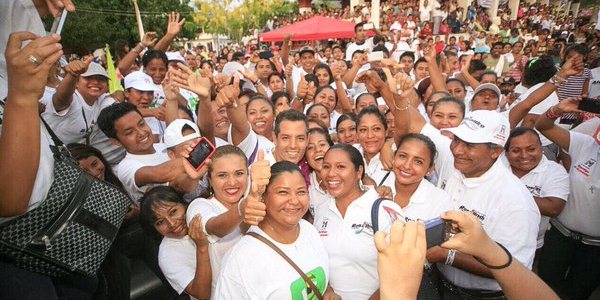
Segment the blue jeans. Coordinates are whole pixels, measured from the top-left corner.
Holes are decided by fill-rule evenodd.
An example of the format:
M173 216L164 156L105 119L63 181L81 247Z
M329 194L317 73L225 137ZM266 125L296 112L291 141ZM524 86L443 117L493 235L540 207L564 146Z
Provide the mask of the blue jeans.
M563 235L555 227L546 233L544 244L540 256L538 270L538 274L560 297L567 297L572 300L587 300L592 292L600 285L600 247L588 245L581 243Z

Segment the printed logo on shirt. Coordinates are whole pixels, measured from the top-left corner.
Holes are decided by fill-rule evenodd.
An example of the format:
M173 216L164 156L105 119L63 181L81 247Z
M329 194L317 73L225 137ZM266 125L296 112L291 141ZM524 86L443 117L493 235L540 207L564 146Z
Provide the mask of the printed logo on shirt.
M290 287L291 297L292 300L312 300L317 299L316 295L301 277L291 283ZM318 267L306 273L307 276L311 281L319 290L323 294L325 290L326 282L326 276L323 267Z
M352 223L351 228L356 231L355 232L356 235L363 234L365 234L369 236L373 236L373 233L372 224L368 222L364 222L361 224L357 224L359 223L353 224Z
M466 212L470 212L481 221L484 221L485 219L485 214L482 213L474 209L470 210L463 205L462 204L459 208L459 210Z
M596 160L592 158L593 159L590 159L586 162L582 164L580 164L574 167L574 169L586 176L589 176L590 174L591 169L596 162Z
M445 190L446 185L447 181L445 180L443 180L440 186L441 189Z
M527 188L534 197L540 197L541 193L541 186L532 186L526 185Z
M319 235L322 236L328 236L327 225L328 227L328 219L326 216L321 223L321 225L318 231Z

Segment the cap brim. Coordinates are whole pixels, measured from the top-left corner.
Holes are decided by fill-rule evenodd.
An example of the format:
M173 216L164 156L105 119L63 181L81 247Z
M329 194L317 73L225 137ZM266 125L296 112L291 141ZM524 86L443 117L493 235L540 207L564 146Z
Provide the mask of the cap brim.
M85 73L80 75L82 77L101 76L107 78L105 79L110 79L108 75L100 73L90 73L88 74Z
M441 131L446 131L452 133L460 139L468 143L480 144L483 143L488 143L492 142L489 137L481 134L480 132L469 129L467 126L461 126L463 125L457 127L445 129Z
M139 91L156 91L157 89L156 87L150 84L142 84L138 85L133 85L128 88L133 88Z

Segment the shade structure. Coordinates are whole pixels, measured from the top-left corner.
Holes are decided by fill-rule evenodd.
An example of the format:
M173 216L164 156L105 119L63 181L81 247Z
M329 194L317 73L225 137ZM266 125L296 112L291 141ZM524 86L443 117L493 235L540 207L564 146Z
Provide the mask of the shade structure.
M260 42L273 42L282 41L288 32L292 34L292 41L318 40L338 38L338 39L353 38L354 36L354 28L355 24L351 22L319 16L315 16L307 20L302 21L268 32L261 34L259 38Z

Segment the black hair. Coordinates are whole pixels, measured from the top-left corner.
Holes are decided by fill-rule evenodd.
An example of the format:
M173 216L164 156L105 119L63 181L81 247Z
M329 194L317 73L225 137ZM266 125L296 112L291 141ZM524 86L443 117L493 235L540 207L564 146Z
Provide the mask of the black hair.
M325 105L321 104L314 104L308 108L306 112L306 116L308 116L313 109L313 108L318 107L323 107L328 113L329 111L329 110Z
M433 91L425 101L424 104L427 106L429 102L433 99L434 96L441 94L445 96L439 99L441 99L447 97L451 97L451 94L447 91L435 91L434 93Z
M504 47L504 43L502 42L496 42L494 43L493 43L491 48L493 49L493 48L497 46L501 46L502 48Z
M311 81L312 82L314 83L315 87L317 87L319 86L318 79L314 74L309 74L311 73L304 75L305 80L309 85Z
M412 141L414 140L422 142L427 148L430 155L430 160L429 167L432 167L434 164L435 158L437 154L437 150L435 145L433 141L427 136L422 134L416 133L410 133L406 135L405 135L399 140L396 152L398 151L405 142Z
M383 70L382 68L371 68L370 70L375 72L380 78L383 82L387 82L387 76Z
M387 131L387 122L385 121L385 117L381 113L377 107L371 106L367 106L369 107L366 107L358 114L357 119L357 125L361 122L362 118L366 116L367 115L373 115L377 117L379 119L383 126L386 131Z
M460 80L457 78L450 78L446 81L446 85L447 84L451 82L455 82L459 83L460 86L464 89L466 89L466 87L464 83Z
M487 69L487 67L483 62L482 60L473 60L470 62L469 71L468 69L469 74L473 74L474 72Z
M192 120L193 121L194 119L192 111L187 107L180 104L178 105L178 109L184 112L185 112L186 115L189 116L190 120Z
M445 97L440 99L433 105L432 110L432 114L436 109L437 107L445 103L451 103L456 105L459 107L463 117L465 116L466 108L465 104L464 102L457 99L455 97L449 96L450 97Z
M375 52L380 51L386 54L387 57L389 57L390 53L389 55L389 50L383 45L378 45L374 47L373 46L372 52Z
M275 121L274 130L275 136L278 136L280 132L280 128L282 121L303 122L305 125L307 129L308 127L308 123L306 115L296 110L292 109L281 112L281 113L278 114Z
M564 57L562 61L561 65L565 63L568 56L571 52L576 52L580 54L584 57L584 62L586 59L587 55L589 51L587 46L584 44L576 44L569 46L564 52Z
M413 67L413 69L416 69L417 65L421 63L426 63L427 65L427 62L425 58L423 57L421 57L415 61Z
M252 96L246 105L246 114L248 111L248 109L251 103L255 101L259 101L261 100L268 104L274 114L275 112L275 108L273 103L264 96L260 94L255 94L257 95Z
M326 140L330 147L334 144L328 131L322 128L312 128L308 130L308 134L309 136L312 134L320 134L324 136Z
M375 95L371 94L367 92L363 93L362 93L356 98L355 105L355 110L357 109L358 105L359 104L361 99L367 96L372 96L376 101Z
M504 147L505 151L509 150L512 139L523 135L527 133L530 133L534 135L541 146L541 140L539 134L534 130L530 128L524 127L520 126L522 127L517 127L512 130L511 131L509 136L506 142Z
M288 101L289 104L291 102L291 98L289 94L285 93L287 92L279 91L281 92L274 92L271 97L271 99L270 99L274 106L275 104L276 106L277 99L282 98L280 97L285 97Z
M537 59L531 59L527 64L522 77L522 81L523 85L530 87L542 82L546 82L556 74L557 70L554 63L553 59L547 55L543 55Z
M125 193L125 189L122 183L114 173L111 166L100 151L94 147L88 145L76 143L72 143L67 145L68 150L71 154L72 158L78 161L93 156L97 157L104 165L104 181L112 184L118 188Z
M345 152L349 156L350 160L354 166L355 170L359 170L361 166L363 171L361 175L361 179L363 179L366 171L363 157L361 154L354 146L345 144L338 143L330 147L328 151L326 152L328 153L333 150L341 150Z
M407 56L412 58L414 62L414 52L410 51L406 51L400 55L399 60L400 62L402 59L402 58Z
M213 162L221 157L228 155L236 155L244 159L244 165L247 166L248 164L248 159L246 155L241 149L236 146L230 145L225 145L218 147L215 151L215 152L211 159ZM213 170L213 168L211 164L209 164L208 167L208 173L207 173L209 177Z
M327 86L322 86L317 88L315 92L315 98L316 100L316 96L320 94L323 91L327 89L331 89L334 93L335 100L335 104L334 108L337 107L338 101L338 96L335 89L330 86L331 85L325 85Z
M326 64L320 63L316 65L313 70L313 73L316 77L316 74L317 70L322 69L326 70L329 76L329 83L327 84L330 84L334 82L334 78L330 67Z
M205 64L208 64L214 71L214 63L213 65L212 61L208 60L205 60L201 62L200 66L201 70Z
M363 50L359 49L355 51L352 53L352 54L351 58L355 58L354 57L357 53L359 54L363 54L366 52Z
M185 202L181 194L180 194L173 188L169 186L156 186L146 192L140 200L140 217L139 215L140 224L146 231L148 233L155 237L159 237L160 235L153 226L157 219L154 210L162 205L171 204L171 205L180 204L187 208L187 202Z
M269 182L266 187L265 189L265 193L267 193L271 185L278 177L284 173L298 173L303 179L304 177L298 165L288 161L280 161L278 162L277 162L271 166L271 174Z
M363 27L365 24L365 22L361 22L357 23L354 27L354 33L356 33L359 27Z
M154 59L158 59L162 60L166 68L168 65L168 59L165 53L165 52L158 50L150 49L145 52L142 58L142 64L145 69L149 63Z
M268 81L269 83L271 79L274 75L275 76L279 77L282 81L282 82L284 81L284 77L279 73L278 72L274 72L272 73L268 76L267 82Z
M343 114L337 119L336 124L336 128L338 128L341 124L343 122L347 120L351 120L352 121L356 124L357 123L357 119L355 114L353 113L347 113Z
M134 105L128 102L117 102L103 109L100 113L97 119L98 126L105 135L110 138L117 139L116 132L114 126L115 122L127 114L131 112L137 112L142 118L142 115Z
M484 77L482 76L489 75L493 75L495 78L494 83L495 85L498 79L498 76L496 72L492 70L488 70L484 72L481 76L480 80Z

